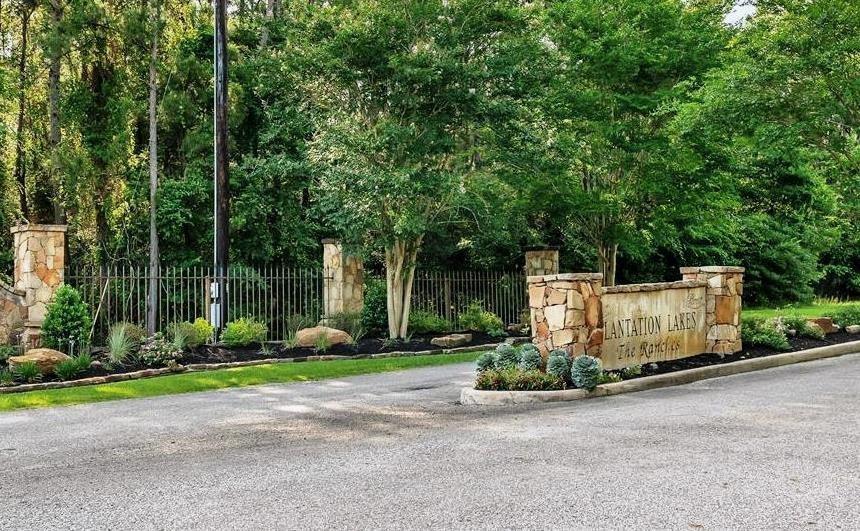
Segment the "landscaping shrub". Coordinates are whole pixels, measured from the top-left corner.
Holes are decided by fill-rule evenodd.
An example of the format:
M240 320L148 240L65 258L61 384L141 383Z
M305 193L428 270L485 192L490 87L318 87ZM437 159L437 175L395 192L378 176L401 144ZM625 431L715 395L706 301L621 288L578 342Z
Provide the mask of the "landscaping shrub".
M741 332L742 341L749 346L762 346L772 348L778 350L788 350L790 346L786 335L784 329L780 328L776 320L760 318L751 318L747 317L742 319Z
M495 350L495 367L499 369L506 369L516 367L519 363L520 360L519 355L515 348L511 345L507 344L499 344Z
M67 352L73 342L79 350L81 345L87 342L92 322L88 306L83 301L78 291L67 285L62 285L57 290L53 300L47 307L47 312L42 326L41 337L42 344L47 347Z
M553 375L536 370L524 371L518 368L499 369L492 369L479 373L475 385L475 389L482 390L499 390L522 391L549 390L557 390L564 389L564 380Z
M141 364L151 367L160 367L165 366L172 362L176 362L182 358L182 350L177 348L173 342L168 340L160 332L154 335L145 339L138 354L138 358Z
M247 318L240 318L235 321L228 323L222 335L222 342L227 346L232 348L249 346L254 343L261 343L265 340L268 330L266 325L260 321L249 317Z
M376 278L367 278L365 284L364 304L361 315L361 320L363 329L370 332L378 333L388 329L387 302L387 292L385 280Z
M853 304L851 305L847 305L837 311L831 316L835 324L841 327L856 325L860 325L860 304Z
M603 373L601 364L598 358L585 355L581 355L574 360L571 366L571 380L576 387L588 390L593 390L600 382L601 376Z
M494 313L484 310L483 305L481 301L473 301L459 317L459 326L464 330L486 333L493 336L498 337L505 335L503 322L501 318Z
M355 344L366 335L367 330L362 323L362 312L339 312L331 315L327 319L327 326L348 333L352 338Z
M9 357L16 356L18 353L18 349L11 345L0 345L0 364L5 364Z
M108 358L111 366L119 366L123 364L136 346L128 334L127 323L117 323L110 328L107 340Z
M784 329L791 329L796 331L798 337L804 337L816 339L823 339L825 335L823 330L817 325L800 316L790 316L786 317L782 317L781 319Z
M202 318L197 318L193 323L186 321L174 323L168 327L167 336L174 344L178 349L196 348L206 343L213 337L214 331L214 327L206 320Z
M437 334L447 332L452 329L451 323L447 320L437 315L433 312L422 310L415 310L410 313L409 322L409 329L413 332L419 334Z
M519 355L519 362L518 367L522 370L526 371L531 370L541 370L543 363L542 357L536 348L526 348L528 345L522 348Z
M598 384L610 383L614 383L622 381L623 379L621 374L617 372L613 371L602 371L598 378Z
M25 383L34 383L40 381L42 377L41 371L35 362L30 361L16 365L12 372L14 380Z
M114 325L115 326L122 326L125 330L125 334L131 342L134 348L139 347L147 336L146 330L142 327L136 324L128 322L121 322Z
M90 353L83 352L78 355L72 358L77 365L80 372L88 371L93 361Z
M53 371L57 378L63 381L67 381L75 379L82 371L79 363L76 358L72 358L63 361L56 365Z
M495 369L495 363L496 361L495 352L491 351L488 351L481 354L478 358L476 362L477 370L480 373L489 370Z
M635 378L641 376L642 372L642 365L634 365L629 367L624 368L620 371L623 379L628 379Z
M546 373L553 375L566 381L569 379L570 371L570 358L568 354L565 350L557 349L550 352L547 360L546 369Z
M0 386L11 386L14 382L14 376L12 372L8 369L4 368L5 369L0 369Z

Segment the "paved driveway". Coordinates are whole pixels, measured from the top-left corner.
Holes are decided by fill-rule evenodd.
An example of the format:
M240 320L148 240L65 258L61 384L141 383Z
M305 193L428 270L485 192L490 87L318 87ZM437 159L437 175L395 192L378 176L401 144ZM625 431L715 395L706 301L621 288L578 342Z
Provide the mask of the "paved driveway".
M467 408L455 404L459 389L471 379L471 365L457 365L315 383L271 386L5 414L0 414L0 527L7 529L196 529L319 528L363 529L490 528L669 528L681 529L764 528L860 529L860 354L665 389L551 406L504 408Z

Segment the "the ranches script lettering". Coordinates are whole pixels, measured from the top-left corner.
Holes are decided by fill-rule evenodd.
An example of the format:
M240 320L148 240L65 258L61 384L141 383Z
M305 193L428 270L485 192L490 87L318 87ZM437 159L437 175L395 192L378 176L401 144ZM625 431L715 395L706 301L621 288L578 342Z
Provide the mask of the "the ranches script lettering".
M601 359L605 368L611 369L652 362L670 360L704 352L706 347L705 332L705 288L684 288L655 291L624 293L608 293L603 295L604 323L604 341Z

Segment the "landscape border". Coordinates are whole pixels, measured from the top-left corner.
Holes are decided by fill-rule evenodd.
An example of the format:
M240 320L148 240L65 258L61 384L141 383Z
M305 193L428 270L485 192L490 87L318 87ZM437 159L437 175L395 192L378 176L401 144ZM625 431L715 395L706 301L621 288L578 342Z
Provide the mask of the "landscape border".
M750 372L787 365L851 354L860 354L860 340L787 353L767 356L649 376L618 382L599 385L592 391L581 389L573 389L553 391L498 391L476 390L470 387L461 389L460 403L464 405L477 406L505 406L509 405L562 402L628 393L692 383L697 381Z

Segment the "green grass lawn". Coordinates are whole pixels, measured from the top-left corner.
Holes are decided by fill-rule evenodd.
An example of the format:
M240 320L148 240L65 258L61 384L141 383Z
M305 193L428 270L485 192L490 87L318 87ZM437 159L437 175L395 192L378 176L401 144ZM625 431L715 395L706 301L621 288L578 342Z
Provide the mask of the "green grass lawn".
M831 316L837 311L847 305L855 304L860 304L860 301L846 302L815 301L814 303L803 305L790 305L779 308L763 308L743 309L743 317L752 317L771 318L781 316L797 316L813 318L816 317Z
M480 353L469 353L378 359L367 359L319 362L282 363L191 373L178 374L131 381L64 389L37 391L0 395L0 411L87 403L123 399L186 393L273 383L310 381L449 364L474 361Z

